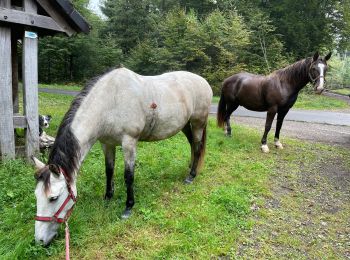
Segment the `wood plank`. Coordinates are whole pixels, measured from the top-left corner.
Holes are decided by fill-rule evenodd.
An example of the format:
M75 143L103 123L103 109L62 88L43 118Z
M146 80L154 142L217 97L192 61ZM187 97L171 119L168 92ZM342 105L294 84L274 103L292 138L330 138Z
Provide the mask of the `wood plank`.
M77 32L68 24L66 20L56 9L52 4L50 0L37 0L37 1L40 5L54 20L60 27L64 29L65 32L69 37Z
M42 28L60 32L65 32L65 30L58 25L51 17L35 14L4 8L0 8L0 21L7 23L12 23L31 26L31 27Z
M19 110L19 105L18 86L19 88L18 79L18 59L17 36L13 29L12 31L11 36L11 49L12 69L12 92L13 112L18 114Z
M11 55L11 32L10 28L0 27L0 92L1 93L0 98L0 151L2 159L11 159L15 157L15 148L14 131L13 125L12 88L12 78ZM10 0L0 0L0 6L10 6Z
M27 128L27 121L25 116L19 115L14 115L13 118L13 122L14 128Z
M35 14L37 13L37 5L35 1L33 0L24 0L23 4L23 8L25 12Z
M24 113L26 117L27 121L27 128L25 132L26 146L26 153L27 159L39 152L39 135L38 102L38 40L37 36L34 31L30 33L26 32L23 38L22 72L23 74L24 104ZM24 3L24 8L25 12L32 13L37 13L37 8L36 3L32 0L25 0Z
M25 146L16 146L16 154L18 157L22 157L22 158L26 156L26 150Z
M1 7L10 8L11 6L11 1L9 0L0 0L0 5Z

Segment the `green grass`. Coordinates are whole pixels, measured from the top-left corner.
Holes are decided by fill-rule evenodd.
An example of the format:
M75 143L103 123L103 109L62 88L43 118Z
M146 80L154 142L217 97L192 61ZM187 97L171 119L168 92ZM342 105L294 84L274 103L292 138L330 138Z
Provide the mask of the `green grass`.
M312 94L300 93L298 97L297 101L293 107L293 109L314 110L331 110L344 109L349 108L348 102L331 97L320 95ZM217 104L219 101L220 97L216 96L213 96L212 102Z
M221 130L215 127L215 123L212 118L210 123L205 167L193 185L184 185L183 182L188 172L190 149L186 139L182 134L161 142L139 143L135 182L136 203L132 217L126 221L119 220L125 203L125 190L123 178L123 164L121 150L118 149L115 186L116 190L114 199L108 203L102 200L105 188L103 156L99 144L95 145L86 159L81 170L78 183L79 200L70 222L72 247L72 257L77 258L157 258L165 258L176 257L180 258L217 256L222 255L229 251L242 230L250 228L252 223L249 219L250 204L265 191L264 180L268 175L270 166L274 161L268 156L266 161L259 150L259 135L253 131L239 127L235 130L243 136L240 142L226 142ZM16 160L0 164L0 183L4 188L0 190L0 256L5 259L62 258L64 251L64 237L62 229L57 240L50 247L44 248L33 243L35 206L33 168L20 160ZM49 134L53 134L68 107L72 97L44 93L40 93L40 113L53 115L53 120Z
M332 92L344 95L349 95L350 93L350 88L344 88L340 89L332 89L331 92Z
M324 95L310 94L301 93L298 97L297 101L293 107L293 108L297 109L318 110L329 110L344 109L349 108L348 102L331 97L325 96Z
M82 86L75 84L41 84L40 83L39 88L43 88L58 89L66 90L79 91L82 89Z
M78 202L70 220L71 242L71 255L73 259L192 259L208 259L222 256L235 255L235 250L242 235L254 227L251 205L262 206L264 197L269 195L268 177L278 169L277 161L294 162L290 158L290 154L300 159L311 160L313 148L305 146L305 153L297 153L299 142L293 141L283 152L272 149L270 154L262 154L259 149L260 133L248 128L235 125L233 139L225 138L221 129L216 128L214 119L211 118L208 127L208 140L205 166L192 185L184 185L183 182L188 172L190 149L185 137L181 134L160 142L146 143L139 143L135 179L135 190L136 202L132 217L124 222L119 218L124 208L126 194L123 178L123 165L121 149L117 149L117 159L115 177L115 195L111 202L104 202L103 197L105 188L104 161L99 144L93 147L82 166L78 180ZM0 164L0 259L62 259L64 255L64 233L62 227L57 239L48 247L35 246L33 239L34 233L35 198L34 194L35 182L33 176L34 170L22 160L15 160ZM72 97L40 93L40 113L53 115L53 120L49 134L53 134L68 107ZM43 154L42 159L47 160Z
M213 96L212 99L212 103L217 104L219 103L220 97L218 96Z

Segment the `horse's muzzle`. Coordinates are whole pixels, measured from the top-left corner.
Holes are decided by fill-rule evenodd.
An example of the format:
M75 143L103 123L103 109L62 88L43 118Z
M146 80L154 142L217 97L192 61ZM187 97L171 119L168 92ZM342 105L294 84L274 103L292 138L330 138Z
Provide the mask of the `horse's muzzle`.
M36 244L42 245L45 246L51 245L50 244L57 235L57 232L54 232L50 234L49 235L42 238L37 238L39 237L35 236L35 240Z

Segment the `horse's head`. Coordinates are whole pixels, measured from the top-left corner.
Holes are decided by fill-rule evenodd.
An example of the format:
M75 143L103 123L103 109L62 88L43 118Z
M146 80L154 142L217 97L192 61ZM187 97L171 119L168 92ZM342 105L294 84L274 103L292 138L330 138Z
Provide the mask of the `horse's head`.
M35 226L35 239L37 243L42 243L47 246L55 237L60 223L65 222L69 216L74 204L76 195L76 188L75 181L72 185L66 174L59 166L52 164L46 165L37 159L33 157L33 160L37 169L35 177L37 181L35 192L37 203L37 210Z
M309 69L309 76L310 80L314 86L314 89L317 94L321 94L324 89L325 79L327 68L327 62L330 58L331 56L331 52L326 55L325 57L321 57L317 51L313 56L311 65Z

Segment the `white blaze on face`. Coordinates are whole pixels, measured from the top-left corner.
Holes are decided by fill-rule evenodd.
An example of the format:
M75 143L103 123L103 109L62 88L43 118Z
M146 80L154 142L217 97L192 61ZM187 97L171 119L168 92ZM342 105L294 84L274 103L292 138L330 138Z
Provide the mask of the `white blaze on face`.
M318 91L322 91L324 88L324 73L325 65L320 63L321 64L316 65L318 66L320 75L319 76L319 84L317 88Z

